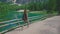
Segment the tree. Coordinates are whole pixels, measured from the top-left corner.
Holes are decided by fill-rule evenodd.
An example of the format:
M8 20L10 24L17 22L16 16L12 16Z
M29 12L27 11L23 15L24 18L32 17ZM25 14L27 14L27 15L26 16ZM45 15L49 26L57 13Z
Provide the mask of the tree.
M20 7L21 6L16 5L12 5L8 3L6 3L0 2L0 19L12 19L14 17L11 15L15 14L11 12L17 11ZM11 16L10 18L8 17Z
M60 0L56 0L56 5L57 3L56 10L57 10L59 15L60 15Z
M40 2L32 2L28 4L28 8L29 10L38 11L43 10L43 4Z
M48 11L47 13L51 13L55 10L56 6L56 0L49 0L47 7Z

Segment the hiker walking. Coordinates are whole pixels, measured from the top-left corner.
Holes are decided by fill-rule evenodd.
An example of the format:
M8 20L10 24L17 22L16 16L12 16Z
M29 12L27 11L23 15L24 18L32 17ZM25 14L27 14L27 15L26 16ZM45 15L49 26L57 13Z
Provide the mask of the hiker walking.
M26 23L29 28L29 24L28 17L27 10L25 9L23 14L23 18L22 18L24 22L25 23Z

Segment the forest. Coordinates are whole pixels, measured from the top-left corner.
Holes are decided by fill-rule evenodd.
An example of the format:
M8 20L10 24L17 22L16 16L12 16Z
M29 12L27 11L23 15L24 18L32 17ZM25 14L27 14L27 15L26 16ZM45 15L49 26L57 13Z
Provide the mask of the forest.
M1 2L0 3L0 19L3 19L1 18L5 19L6 16L10 14L12 13L10 12L14 12L20 10L24 9L22 10L27 9L31 11L41 11L46 10L47 14L59 13L57 14L60 15L60 1L59 3L60 0L48 0L47 2L43 1L45 2L33 2L33 1L29 3L25 4L23 4L20 6L16 5L18 4L13 4L13 5L9 3ZM43 13L44 13L44 12L43 11Z

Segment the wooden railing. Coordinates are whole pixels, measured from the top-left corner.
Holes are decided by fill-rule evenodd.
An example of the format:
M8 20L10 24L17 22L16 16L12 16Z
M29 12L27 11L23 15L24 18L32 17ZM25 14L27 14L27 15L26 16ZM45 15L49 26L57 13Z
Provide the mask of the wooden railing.
M7 26L11 24L17 24L18 22L19 25L8 29L0 32L0 33L4 33L9 31L13 29L15 29L19 27L22 27L27 24L20 25L22 24L19 24L19 22L23 22L23 20L21 19L14 19L12 20L0 22L0 24L3 24L5 25L1 25L0 28ZM35 20L38 19L43 19L47 17L44 16L35 16L31 17L28 17L29 21ZM10 24L5 24L3 23L8 23ZM11 21L13 23L10 23ZM31 22L30 21L30 23L31 23Z

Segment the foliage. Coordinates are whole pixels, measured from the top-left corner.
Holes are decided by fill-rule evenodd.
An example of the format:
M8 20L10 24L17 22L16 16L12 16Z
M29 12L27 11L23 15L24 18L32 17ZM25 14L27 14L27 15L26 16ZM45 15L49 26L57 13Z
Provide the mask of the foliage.
M58 12L60 16L60 0L56 0L56 4L57 4L56 9Z
M56 0L49 0L47 6L47 11L48 9L47 13L53 13L54 10L55 12L56 6Z
M4 3L0 2L0 19L10 19L12 18L7 18L7 16L8 16L14 11L16 11L21 7L17 5L12 4L14 5L8 3Z
M35 3L29 3L28 5L28 9L31 10L35 11L39 11L43 9L43 5L39 2Z

